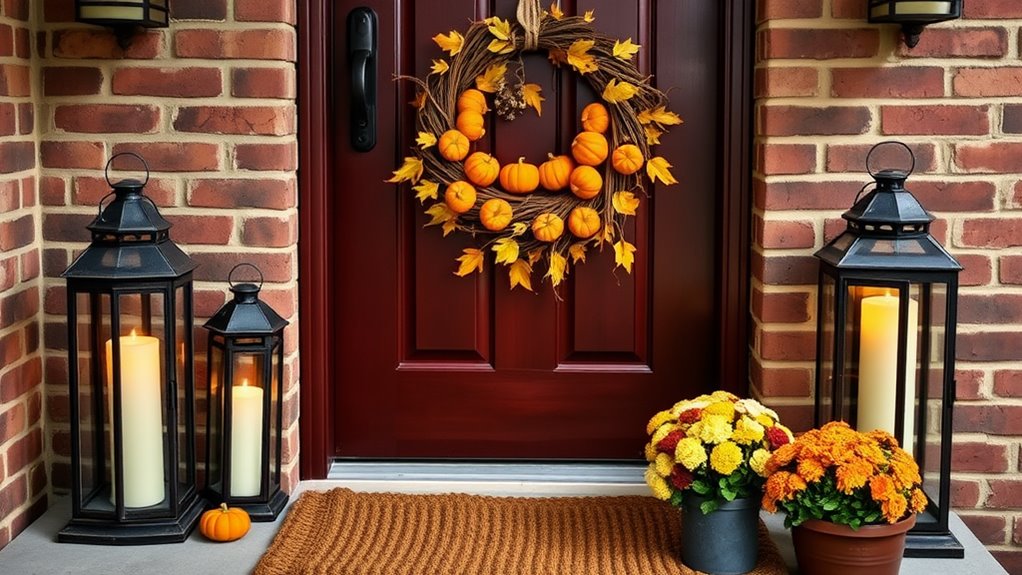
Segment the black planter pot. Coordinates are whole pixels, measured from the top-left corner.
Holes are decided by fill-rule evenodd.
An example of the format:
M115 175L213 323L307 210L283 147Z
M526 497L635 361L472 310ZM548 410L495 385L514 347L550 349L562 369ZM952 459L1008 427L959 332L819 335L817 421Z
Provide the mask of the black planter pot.
M681 507L682 533L682 562L690 568L713 575L740 575L753 570L756 566L758 551L758 525L761 500L758 496L724 503L714 512L704 515L699 507L705 499L693 493L686 493Z

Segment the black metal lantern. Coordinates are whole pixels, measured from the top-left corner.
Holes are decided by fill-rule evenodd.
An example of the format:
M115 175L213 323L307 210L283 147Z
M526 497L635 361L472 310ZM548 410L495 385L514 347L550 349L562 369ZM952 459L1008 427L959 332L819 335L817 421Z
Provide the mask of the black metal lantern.
M280 488L283 397L283 330L288 323L258 297L263 278L258 268L249 264L240 264L231 270L228 279L234 298L217 311L203 326L209 330L208 361L207 489L209 499L245 509L254 521L273 521L289 499ZM259 285L248 283L234 284L230 277L241 266L253 267L259 275Z
M75 0L76 21L113 28L121 48L127 48L137 27L156 28L169 26L169 0Z
M910 48L917 46L922 30L926 25L959 18L961 14L962 0L868 0L868 22L873 23L892 23L901 25L906 45Z
M206 503L197 495L193 371L193 292L192 271L197 265L169 239L169 222L162 218L153 202L141 193L149 176L146 165L146 182L130 179L111 184L113 199L104 207L101 202L98 215L88 227L93 240L63 274L67 281L67 310L72 472L72 519L57 535L62 542L128 545L184 541L193 528ZM118 154L107 163L107 181L112 160L125 155L145 161L135 154Z
M954 364L959 263L928 233L933 218L903 186L915 163L908 147L898 142L885 142L870 149L870 156L884 144L896 144L908 151L912 166L907 170L886 169L874 172L867 161L867 168L876 185L843 214L848 229L815 254L820 260L818 307L815 424L842 419L863 432L879 428L891 432L918 461L929 504L908 536L906 557L963 557L963 549L949 530L952 413L955 396Z

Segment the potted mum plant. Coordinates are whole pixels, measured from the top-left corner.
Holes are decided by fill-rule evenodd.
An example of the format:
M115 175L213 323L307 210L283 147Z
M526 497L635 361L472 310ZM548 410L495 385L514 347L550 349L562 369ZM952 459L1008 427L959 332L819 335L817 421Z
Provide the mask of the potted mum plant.
M896 575L899 571L907 532L915 523L915 514L925 509L928 499L921 489L921 477L916 463L891 434L881 430L866 432L855 431L845 422L831 422L818 429L809 431L790 444L776 450L766 464L767 479L762 504L767 511L783 510L786 514L785 526L793 528L792 536L800 572L809 575Z
M682 516L682 561L690 568L718 575L746 573L755 567L758 547L758 514L768 461L773 451L792 442L792 433L781 424L776 412L751 399L742 399L726 391L716 391L711 394L681 401L652 417L647 426L650 441L646 446L646 459L650 462L644 478L656 497L680 508Z

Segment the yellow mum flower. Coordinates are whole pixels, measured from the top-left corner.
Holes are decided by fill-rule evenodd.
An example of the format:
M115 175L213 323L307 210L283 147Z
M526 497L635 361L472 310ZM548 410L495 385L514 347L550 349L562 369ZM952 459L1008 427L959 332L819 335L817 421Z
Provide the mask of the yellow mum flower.
M705 426L704 422L701 420L692 424L686 431L686 435L691 438L699 439Z
M666 478L670 475L674 465L674 459L669 455L665 453L659 453L654 460L654 466L657 473L659 475Z
M654 446L658 443L674 430L680 428L676 425L666 423L659 426L652 435L651 442Z
M727 419L728 422L733 421L735 414L734 404L728 401L724 401L722 402L712 403L704 409L704 413L709 414L713 414L722 416Z
M737 396L729 392L722 390L718 390L711 393L709 397L714 401L725 401L733 403L739 399Z
M754 416L757 422L766 427L770 427L775 425L775 421L765 414L759 414Z
M766 463L772 454L767 450L761 448L754 451L751 456L749 464L751 469L761 477L765 477L769 474L766 473Z
M706 462L707 456L704 448L701 442L695 438L687 437L680 440L675 450L675 460L689 470L694 471L700 466Z
M730 439L732 435L733 431L730 420L724 416L715 414L709 414L704 417L702 426L698 437L705 443L712 444L719 444Z
M742 415L736 423L734 431L732 436L732 440L743 445L751 445L759 442L763 440L765 430L763 426L754 420Z
M671 490L664 478L657 474L657 473L652 464L646 471L644 475L647 484L655 497L661 500L668 500L671 496Z
M725 475L729 475L739 467L743 461L743 454L741 448L735 443L730 441L726 441L714 447L710 455L710 464L713 469L719 473Z
M648 462L652 462L657 457L658 452L655 447L652 443L646 443L644 450L645 457Z
M657 413L648 422L646 429L647 434L651 434L665 423L676 420L676 417L668 409Z

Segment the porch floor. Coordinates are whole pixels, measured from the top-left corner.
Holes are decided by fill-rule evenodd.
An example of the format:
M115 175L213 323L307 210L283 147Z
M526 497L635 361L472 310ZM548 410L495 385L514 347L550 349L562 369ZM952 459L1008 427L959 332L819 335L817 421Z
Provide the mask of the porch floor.
M0 552L0 573L14 575L62 575L102 573L106 575L173 574L201 575L207 573L238 575L250 573L272 541L287 512L282 512L277 521L270 523L254 523L249 533L239 541L222 544L206 541L196 530L187 541L179 544L123 547L56 543L55 536L70 518L70 502L64 497ZM415 492L467 492L498 495L616 495L649 493L644 484L560 484L555 490L544 487L530 489L529 485L516 482L497 482L493 484L443 481L361 480L303 481L289 500L293 502L302 491L347 487L357 490ZM951 519L952 530L965 547L966 559L904 559L901 575L931 575L938 573L953 575L1008 575L953 512ZM795 565L789 531L783 529L783 516L764 513L763 518L789 566Z

